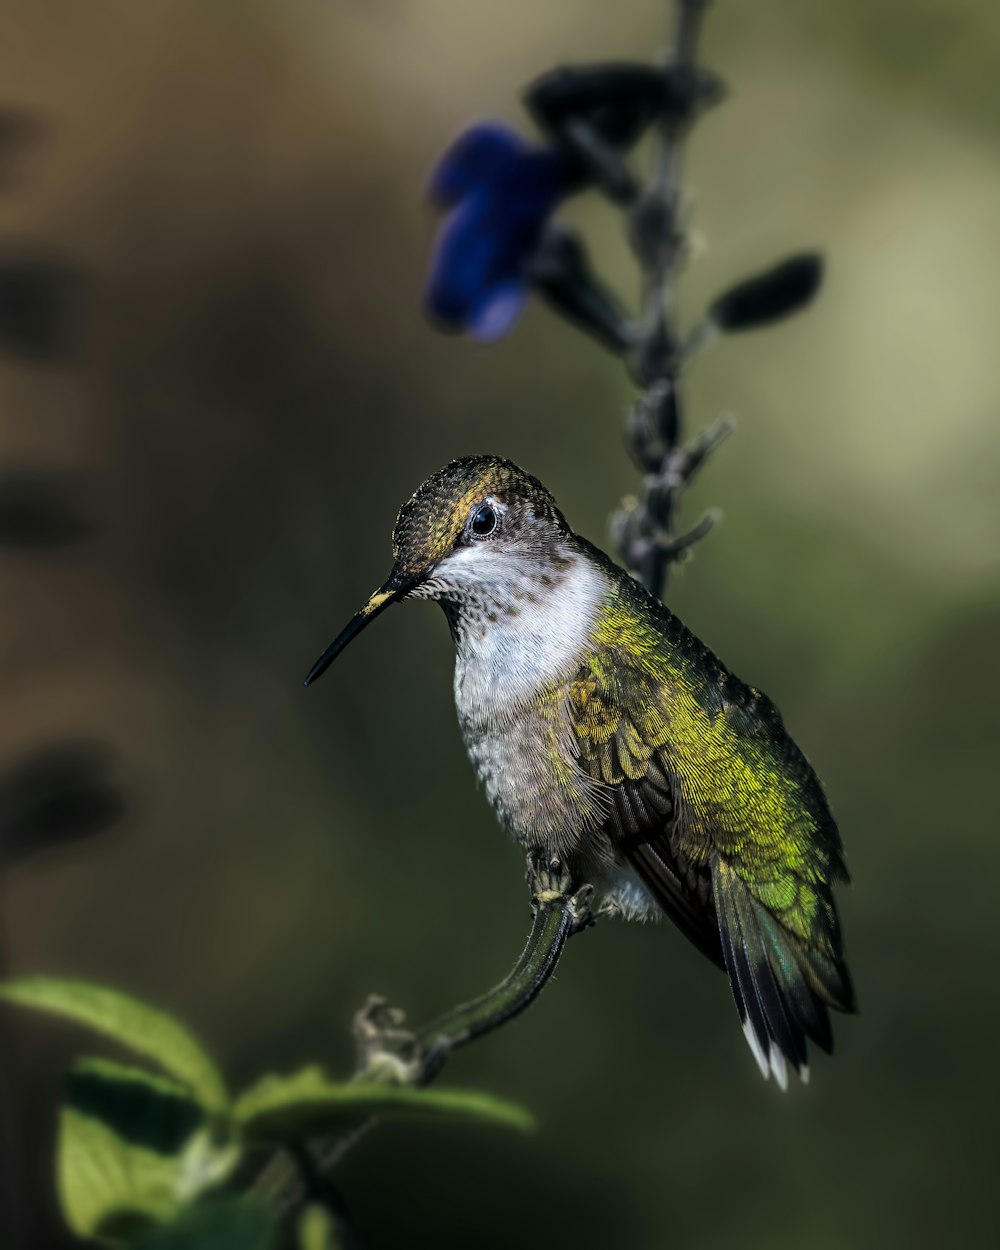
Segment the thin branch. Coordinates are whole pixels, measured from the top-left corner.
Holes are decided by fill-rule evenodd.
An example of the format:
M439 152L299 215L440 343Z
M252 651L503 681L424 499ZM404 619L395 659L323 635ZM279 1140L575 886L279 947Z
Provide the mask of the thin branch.
M674 305L672 284L683 253L681 172L684 142L697 109L698 87L695 72L695 55L701 20L708 0L678 0L672 53L663 70L673 86L671 94L678 102L677 106L666 111L659 125L653 179L636 208L633 223L633 242L644 271L647 327L637 366L638 379L648 388L660 380L671 380L676 374L678 363L678 337L673 318Z
M620 554L644 586L659 598L663 595L670 566L711 526L702 526L680 541L674 534L680 494L690 475L683 474L682 463L691 456L680 447L684 421L678 382L684 356L675 320L673 285L684 253L683 202L681 183L683 146L691 125L707 95L705 83L698 75L695 62L698 37L707 0L678 0L672 52L664 68L676 106L666 111L659 126L652 181L634 209L630 237L643 272L646 310L642 338L632 362L632 373L646 392L629 424L628 436L635 458L647 472L642 501L615 519ZM702 461L712 448L713 444L701 452Z
M531 891L532 925L524 950L511 972L492 990L449 1011L417 1033L405 1028L405 1014L378 996L371 996L355 1018L354 1030L359 1058L352 1080L423 1086L433 1082L454 1050L504 1025L534 1002L552 976L568 939L591 923L592 886L576 886L560 861L529 856L527 877ZM294 1155L284 1152L271 1158L254 1183L254 1190L287 1211L304 1200L308 1180ZM317 1173L326 1175L377 1122L371 1117L345 1135L311 1144L311 1167Z
M532 887L533 922L524 950L512 972L491 991L445 1014L419 1034L419 1043L423 1058L422 1084L432 1080L453 1050L496 1029L525 1010L538 996L553 974L568 938L590 923L589 908L594 888L586 886L576 890L559 861L539 861L529 864L529 882Z
M532 925L524 950L511 972L490 991L445 1013L417 1033L406 1029L404 1013L374 995L356 1017L354 1027L359 1059L354 1080L373 1080L422 1086L433 1080L453 1051L497 1028L518 1015L535 1000L549 980L568 938L590 923L591 886L577 887L560 861L539 855L529 857L527 877L531 891Z

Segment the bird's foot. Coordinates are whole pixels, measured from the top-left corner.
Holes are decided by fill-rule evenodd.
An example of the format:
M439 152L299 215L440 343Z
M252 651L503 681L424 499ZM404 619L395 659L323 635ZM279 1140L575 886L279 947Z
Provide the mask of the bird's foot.
M529 854L528 861L527 878L534 907L551 906L564 902L568 903L571 923L570 935L595 924L595 918L592 910L594 887L588 884L577 886L563 860L540 851Z
M595 891L593 885L585 884L576 891L571 900L571 921L570 936L595 925L600 914L593 909L593 904Z
M554 902L571 895L573 883L571 876L563 861L543 851L534 851L528 855L526 878L532 895L532 902L536 904L545 904Z

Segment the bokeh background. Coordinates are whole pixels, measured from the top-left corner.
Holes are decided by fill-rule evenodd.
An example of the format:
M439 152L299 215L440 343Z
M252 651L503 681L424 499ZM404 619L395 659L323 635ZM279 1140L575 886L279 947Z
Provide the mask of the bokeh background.
M616 362L536 305L505 343L486 350L436 333L421 319L420 290L434 226L421 194L434 155L468 119L492 114L523 123L515 91L553 63L659 54L666 42L668 0L472 3L455 0L3 0L0 4L0 266L14 285L0 317L0 898L5 969L93 977L175 1010L210 1043L235 1081L316 1059L349 1070L349 1017L368 991L383 991L421 1020L493 983L519 951L529 917L520 861L477 792L454 725L448 630L431 605L390 612L314 690L302 690L303 671L386 572L394 510L428 473L457 454L497 450L541 476L578 530L603 542L609 511L637 480L620 441L631 390ZM687 178L698 248L680 296L691 319L720 288L792 250L819 245L829 256L828 284L806 316L713 348L690 373L688 414L694 428L733 410L740 428L692 491L686 516L718 503L726 519L672 584L668 601L744 678L768 690L826 781L856 882L840 899L863 1015L837 1023L838 1054L785 1097L758 1079L723 980L671 928L603 924L572 943L553 986L524 1019L455 1057L448 1079L526 1102L542 1123L532 1140L458 1129L381 1129L345 1162L341 1186L372 1247L832 1248L975 1244L995 1233L998 837L995 804L1000 563L1000 245L1000 8L986 0L718 1L707 20L703 53L733 94L697 128ZM60 1247L48 1151L59 1071L86 1041L68 1029L5 1012L1 1021L2 1245ZM636 280L612 210L591 197L572 205L609 279L631 298Z

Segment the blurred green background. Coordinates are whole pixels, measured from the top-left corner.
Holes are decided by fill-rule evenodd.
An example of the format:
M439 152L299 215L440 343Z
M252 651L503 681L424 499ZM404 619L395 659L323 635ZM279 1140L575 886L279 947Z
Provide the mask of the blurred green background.
M516 89L555 62L658 55L667 41L667 0L496 5L445 0L101 0L1 0L0 102L41 122L0 199L0 248L51 252L84 272L84 311L71 350L56 362L0 351L0 469L69 474L89 492L96 530L88 540L47 552L0 548L0 762L6 768L49 741L93 737L112 746L127 815L112 832L8 867L0 886L7 969L93 977L175 1010L210 1043L235 1080L314 1059L348 1070L350 1014L375 989L423 1019L493 983L519 951L529 917L520 861L477 792L453 720L450 640L439 612L421 604L388 615L315 690L302 690L304 670L387 571L394 511L428 473L455 455L496 450L543 478L580 532L604 542L608 513L637 480L620 440L631 391L617 363L537 305L506 342L489 350L435 334L421 318L420 291L434 225L421 194L434 155L468 119L490 114L521 122ZM542 1127L531 1141L463 1130L381 1129L349 1156L340 1180L371 1247L859 1248L980 1244L995 1232L997 956L997 646L1000 623L1000 246L1000 8L986 0L718 1L707 20L703 54L733 93L696 131L687 174L698 253L680 293L690 319L723 287L790 251L817 245L829 255L828 284L808 315L716 347L691 370L688 414L694 428L733 410L740 428L692 491L685 517L718 503L726 519L672 584L668 602L741 676L769 691L828 786L856 883L840 899L863 1015L837 1022L838 1054L785 1097L758 1078L723 979L671 928L603 924L572 942L552 988L526 1018L455 1057L447 1083L484 1087L533 1107ZM71 1031L4 1013L1 1023L6 1245L57 1246L47 1148L59 1070L86 1042ZM612 282L631 296L635 277L612 210L592 197L572 205Z

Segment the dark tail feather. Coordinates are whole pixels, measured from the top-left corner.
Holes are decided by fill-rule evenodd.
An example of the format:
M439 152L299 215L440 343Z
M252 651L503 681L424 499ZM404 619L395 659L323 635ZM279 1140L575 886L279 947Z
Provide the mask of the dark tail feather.
M828 1005L843 1010L853 1010L853 993L842 965L817 952L808 951L772 917L736 871L717 856L712 871L715 903L726 967L745 1034L764 1077L772 1073L783 1089L787 1084L787 1064L791 1065L803 1081L808 1079L807 1037L829 1053L833 1047Z

